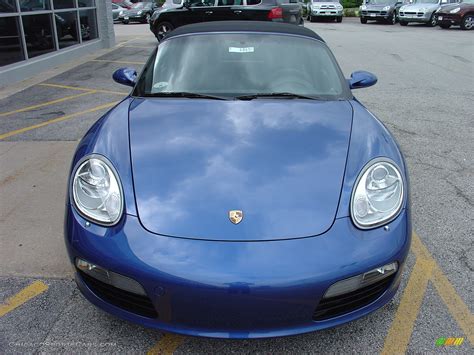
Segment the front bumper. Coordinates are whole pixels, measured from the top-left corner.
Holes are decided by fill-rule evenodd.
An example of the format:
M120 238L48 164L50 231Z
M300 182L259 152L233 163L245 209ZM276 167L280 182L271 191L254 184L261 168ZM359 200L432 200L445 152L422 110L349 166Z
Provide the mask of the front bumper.
M407 210L403 210L399 217L390 223L390 230L386 231L382 228L366 231L356 229L349 218L337 219L329 231L322 236L290 240L258 242L224 242L184 239L155 235L144 230L136 216L125 215L119 225L109 228L93 225L85 227L85 221L68 205L67 210L65 237L68 252L72 262L79 257L115 272L132 278L142 285L158 313L158 318L144 317L111 304L96 294L80 276L76 277L78 286L86 298L98 307L123 319L161 330L188 335L227 338L254 338L293 335L332 327L354 320L370 313L387 303L395 294L399 285L401 272L410 244L411 225ZM394 261L399 262L399 270L384 293L372 303L336 317L319 321L313 320L313 313L329 286L336 282Z
M314 17L339 17L343 16L343 12L342 10L332 9L316 9L318 10L311 9L310 14Z
M461 25L462 16L458 14L450 14L438 13L437 16L437 20L438 24Z
M125 14L121 16L119 16L118 20L123 21L123 20L134 21L143 21L146 19L146 15L143 14L139 15L131 15Z
M409 22L428 23L430 21L432 14L432 12L428 12L424 13L420 12L400 12L399 15L399 19L400 21Z
M367 11L363 10L360 12L360 16L362 19L373 20L381 21L383 20L387 20L392 17L392 13L387 11Z

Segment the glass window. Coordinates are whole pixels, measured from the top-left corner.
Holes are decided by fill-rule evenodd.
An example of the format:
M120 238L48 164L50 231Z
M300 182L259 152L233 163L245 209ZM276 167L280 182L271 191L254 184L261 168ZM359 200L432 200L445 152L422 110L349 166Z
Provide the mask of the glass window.
M30 58L54 51L54 46L52 34L52 29L51 18L49 14L22 16L23 26L25 34L28 56Z
M50 1L48 0L20 0L20 7L21 11L34 11L49 10L50 8Z
M282 35L260 34L214 34L210 35L196 35L173 38L160 44L160 48L151 64L145 67L135 92L136 95L151 95L166 92L189 92L231 96L285 92L320 97L325 100L347 99L350 95L346 81L329 49L323 44L314 40ZM209 58L212 58L212 65L209 65ZM291 69L287 64L292 62Z
M55 9L60 9L73 8L75 7L74 2L74 0L53 0L53 4Z
M16 12L16 1L14 0L0 0L0 13L11 12Z
M72 11L70 12L60 12L55 14L56 27L57 31L58 38L59 48L65 48L79 43L78 37L77 22L77 11Z
M98 31L96 19L96 15L95 10L89 9L91 10L82 10L78 13L80 13L80 29L83 42L84 41L95 39L98 37Z
M0 20L0 66L2 66L14 63L20 61L24 59L24 57L21 46L20 31L17 17L2 17Z
M242 5L242 1L240 0L218 0L217 6L227 6L238 5Z
M261 3L261 0L247 0L247 5L256 5Z
M94 7L95 5L95 1L93 0L78 0L78 3L79 7Z
M173 4L180 5L182 1L183 0L172 0Z

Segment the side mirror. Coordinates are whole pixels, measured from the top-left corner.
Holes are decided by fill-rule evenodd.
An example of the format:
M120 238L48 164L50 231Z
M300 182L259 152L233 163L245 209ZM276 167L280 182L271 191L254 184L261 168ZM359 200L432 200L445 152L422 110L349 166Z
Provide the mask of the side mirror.
M351 89L355 89L364 88L372 86L376 84L378 79L375 75L369 72L363 71L356 71L351 74L351 78L347 80Z
M113 73L113 80L118 83L120 84L129 86L134 87L136 82L137 77L137 73L135 69L131 68L120 68Z

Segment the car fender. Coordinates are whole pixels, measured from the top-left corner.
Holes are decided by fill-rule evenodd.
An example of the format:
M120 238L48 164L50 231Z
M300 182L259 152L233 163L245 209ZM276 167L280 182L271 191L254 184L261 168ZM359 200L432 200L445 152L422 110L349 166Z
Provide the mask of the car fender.
M350 216L350 204L353 187L360 173L366 164L372 160L379 157L387 157L394 161L400 169L402 175L406 178L407 172L403 156L395 139L382 122L369 111L357 100L351 100L350 102L353 108L353 121L345 173L340 201L336 218L340 218ZM403 208L408 207L408 181L405 179L405 196Z

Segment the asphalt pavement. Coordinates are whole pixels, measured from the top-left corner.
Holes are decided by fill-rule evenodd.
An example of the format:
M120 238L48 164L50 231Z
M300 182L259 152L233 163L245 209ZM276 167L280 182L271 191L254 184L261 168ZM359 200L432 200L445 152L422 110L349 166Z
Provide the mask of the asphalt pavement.
M367 317L334 329L290 337L260 340L223 340L181 337L162 333L122 321L96 308L83 298L72 280L72 269L66 257L62 228L67 177L73 152L80 138L99 117L128 93L128 89L113 82L110 76L119 67L141 68L157 43L145 24L115 25L118 42L115 48L98 52L14 87L0 88L0 353L145 352L158 353L358 353L473 353L474 183L474 37L472 32L455 29L445 30L418 25L407 26L374 24L361 25L357 19L345 19L342 23L310 23L305 25L320 34L332 49L346 77L356 70L366 70L376 74L380 81L371 88L354 91L358 99L386 125L396 138L406 158L410 172L414 239L399 291L392 302ZM465 338L460 345L436 346L439 337Z

